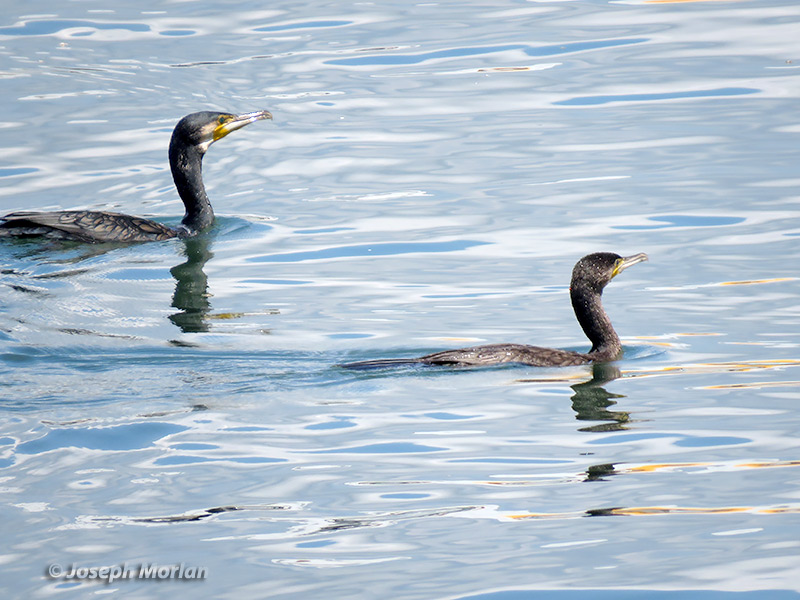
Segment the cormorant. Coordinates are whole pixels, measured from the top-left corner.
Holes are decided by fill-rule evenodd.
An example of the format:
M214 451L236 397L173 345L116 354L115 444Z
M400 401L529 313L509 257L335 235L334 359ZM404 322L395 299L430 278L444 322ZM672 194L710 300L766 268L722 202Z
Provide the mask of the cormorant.
M81 210L42 212L19 211L0 217L0 237L15 236L42 236L53 239L70 240L92 243L107 242L136 242L159 241L177 237L183 238L193 236L207 228L213 223L214 214L202 181L202 159L211 144L232 132L258 120L273 118L268 111L263 110L239 115L208 111L197 112L183 117L174 128L169 148L169 161L175 185L186 209L180 226L172 228L151 220L117 213Z
M632 265L649 259L645 253L624 257L611 253L603 252L590 254L580 259L573 269L570 290L571 301L576 316L584 332L592 344L590 351L585 353L511 343L492 344L439 352L415 358L381 359L356 362L338 365L342 367L358 369L391 367L406 364L468 366L485 366L506 363L517 363L539 367L580 365L596 362L605 362L617 359L621 353L621 343L601 303L602 290L616 275Z

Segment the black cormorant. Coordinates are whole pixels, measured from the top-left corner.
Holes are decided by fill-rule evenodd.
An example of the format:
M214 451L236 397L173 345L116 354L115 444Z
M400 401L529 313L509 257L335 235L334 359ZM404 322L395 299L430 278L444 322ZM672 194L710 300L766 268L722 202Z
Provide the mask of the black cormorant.
M592 344L590 351L585 353L511 343L492 344L439 352L415 358L379 359L344 364L340 367L360 369L390 367L406 364L469 366L485 366L506 363L516 363L540 367L581 365L596 362L605 362L617 359L621 353L621 343L601 303L602 290L615 276L628 267L648 259L647 255L642 253L627 257L622 257L616 254L603 252L590 254L580 259L573 269L570 290L572 305L576 316L584 332Z
M152 220L116 213L81 210L42 212L23 211L10 213L0 218L0 237L15 236L41 236L54 239L71 240L93 243L106 242L136 242L159 241L177 237L192 237L213 224L214 214L202 181L202 159L211 144L232 132L258 120L273 118L269 111L259 111L238 115L208 111L202 111L185 116L178 123L173 132L169 149L169 160L174 182L185 207L185 215L177 228L168 227Z

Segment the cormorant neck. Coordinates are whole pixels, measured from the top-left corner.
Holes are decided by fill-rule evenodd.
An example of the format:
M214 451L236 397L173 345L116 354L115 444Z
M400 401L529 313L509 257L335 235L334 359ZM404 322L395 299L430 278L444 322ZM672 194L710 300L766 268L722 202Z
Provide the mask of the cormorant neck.
M188 231L188 235L193 235L209 227L214 222L214 213L204 187L202 179L202 160L204 152L197 146L186 143L177 134L173 134L169 149L169 158L174 182L185 207L185 215L181 223Z
M601 300L602 287L583 280L573 281L570 288L571 300L575 314L585 334L592 344L592 348L588 354L596 361L609 361L617 359L622 349L620 340L603 308Z

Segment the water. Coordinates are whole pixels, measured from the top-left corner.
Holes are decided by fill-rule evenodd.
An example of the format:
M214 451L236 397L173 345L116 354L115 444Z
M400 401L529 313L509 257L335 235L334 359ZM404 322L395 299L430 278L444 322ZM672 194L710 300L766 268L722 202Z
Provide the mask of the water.
M150 216L174 225L182 214L165 161L169 134L180 116L199 109L271 110L276 118L235 133L209 150L203 172L219 218L214 230L198 239L122 247L16 243L0 245L0 482L4 545L0 558L3 597L173 596L176 586L207 597L456 599L583 598L796 598L800 589L800 469L798 259L799 9L794 2L508 2L490 3L322 3L227 6L191 3L114 8L94 1L8 8L0 26L0 72L4 113L0 151L0 211L89 207ZM651 255L610 284L604 300L626 348L616 365L565 369L506 368L347 372L336 363L502 341L587 349L568 303L568 273L581 255L600 250ZM46 569L180 564L207 571L203 581L165 582L128 577L108 584L85 578L47 577Z

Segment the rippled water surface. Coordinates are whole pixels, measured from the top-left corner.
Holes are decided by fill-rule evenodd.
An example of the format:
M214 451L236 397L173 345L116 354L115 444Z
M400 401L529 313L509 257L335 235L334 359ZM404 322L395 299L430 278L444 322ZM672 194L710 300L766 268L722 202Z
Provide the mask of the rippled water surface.
M796 598L800 589L800 279L800 171L800 8L795 1L573 1L281 3L135 3L126 9L93 0L5 7L0 25L0 131L0 211L93 208L147 216L175 225L182 215L165 156L171 129L182 115L201 109L271 110L276 120L254 124L213 146L203 172L218 218L213 230L195 239L126 246L17 242L0 244L0 568L2 597L175 597L176 586L195 597L238 598L553 599L598 598ZM577 258L592 251L650 254L607 287L604 301L626 348L621 361L596 367L346 371L337 363L503 341L587 350L568 299L569 274ZM204 581L95 580L48 576L48 569L180 564L207 572Z

